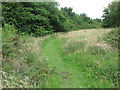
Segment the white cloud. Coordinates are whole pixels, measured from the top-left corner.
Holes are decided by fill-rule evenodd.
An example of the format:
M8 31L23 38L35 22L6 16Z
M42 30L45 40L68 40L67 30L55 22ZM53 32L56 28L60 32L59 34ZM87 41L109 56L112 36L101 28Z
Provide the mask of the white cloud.
M62 7L72 7L74 12L76 12L78 14L82 13L86 13L89 17L94 18L101 18L101 17L103 13L104 7L107 7L110 2L114 0L55 0L59 2L61 8Z

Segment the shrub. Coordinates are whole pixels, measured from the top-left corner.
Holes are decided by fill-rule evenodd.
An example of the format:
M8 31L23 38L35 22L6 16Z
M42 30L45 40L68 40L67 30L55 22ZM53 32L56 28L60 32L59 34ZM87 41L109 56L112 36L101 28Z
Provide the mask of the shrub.
M19 35L17 35L15 29L14 25L5 24L5 26L3 28L2 37L3 35L2 40L3 38L2 47L2 53L3 57L6 57L10 55L17 54L18 53L18 49L20 45L19 40Z
M16 31L14 25L5 24L5 26L3 28L3 36L2 51L3 57L2 66L2 70L4 74L3 73L2 86L4 88L14 88L18 87L25 88L31 87L32 88L38 87L39 88L45 85L46 85L46 80L48 76L50 71L45 64L41 63L40 58L38 60L39 55L38 55L39 53L36 54L33 49L33 52L30 47L29 49L31 43L33 43L31 36L25 36L16 34ZM30 42L29 40L30 38Z
M120 39L120 35L118 31L118 28L117 28L115 29L114 29L110 32L107 34L106 35L103 39L104 40L112 46L114 47L118 47L118 43Z
M44 36L48 34L50 34L54 31L53 30L49 31L45 30L45 28L41 26L41 28L40 26L38 30L37 28L37 32L36 32L32 35L37 36Z

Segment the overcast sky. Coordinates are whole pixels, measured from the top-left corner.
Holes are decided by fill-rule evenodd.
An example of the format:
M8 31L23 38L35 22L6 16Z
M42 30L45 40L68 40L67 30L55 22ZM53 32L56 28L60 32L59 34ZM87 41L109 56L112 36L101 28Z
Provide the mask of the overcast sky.
M90 17L94 19L97 18L101 18L101 17L103 13L104 7L107 7L110 2L114 0L56 0L58 3L59 1L60 7L72 7L74 12L78 13L76 14L85 13Z

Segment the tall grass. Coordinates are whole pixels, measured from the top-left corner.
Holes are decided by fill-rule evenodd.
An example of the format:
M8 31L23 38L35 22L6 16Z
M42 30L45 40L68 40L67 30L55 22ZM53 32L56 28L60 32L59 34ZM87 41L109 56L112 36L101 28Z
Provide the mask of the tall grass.
M73 34L73 38L79 39L79 40L71 39L71 37L67 37L63 39L62 37L58 37L57 35L58 34L45 37L43 40L27 35L17 35L14 31L14 26L12 26L6 25L3 29L3 54L2 81L2 87L10 87L15 88L13 87L30 88L39 88L41 87L46 88L44 87L51 88L59 88L61 87L66 88L64 87L71 88L115 88L119 86L118 83L118 51L112 47L105 50L104 46L97 45L97 39L95 40L94 45L90 43L87 43L87 41L91 42L92 40L88 37L92 30L90 31L86 31L80 38ZM94 30L94 34L99 33L98 29L96 33ZM97 38L98 38L98 34L93 36ZM81 38L82 39L84 38L87 40L80 40Z
M91 47L87 50L81 50L83 51L79 50L78 52L77 49L76 50L77 52L75 53L71 53L69 56L69 54L64 56L64 59L65 63L66 63L72 66L74 68L72 69L78 70L79 73L84 75L82 75L85 79L87 87L95 87L97 88L100 87L98 88L105 87L103 88L108 87L116 87L120 86L118 84L118 52L116 50L112 50L112 49L108 51L103 48L99 46L93 46ZM67 47L71 47L74 46L76 47L74 48L79 48L79 42L77 46L73 43L71 42L70 46ZM69 49L69 52L72 52L73 50L74 49ZM63 48L64 51L67 48ZM76 75L77 77L79 76L77 75ZM75 49L74 51L75 52Z
M102 46L97 46L97 45L86 47L86 41L77 41L79 40L72 41L71 38L64 38L64 39L60 37L58 39L57 35L56 37L47 39L46 40L44 43L43 47L47 47L43 50L45 54L46 53L48 60L47 62L50 67L55 67L54 71L59 73L57 74L53 74L51 75L51 79L48 79L48 85L45 87L61 87L66 88L64 87L70 88L74 88L72 87L79 88L83 87L90 88L114 88L119 87L118 82L118 54L117 50L112 48L106 49ZM98 43L100 42L95 42ZM63 83L65 84L62 84Z
M3 58L2 61L2 88L38 88L43 87L46 83L46 81L45 81L47 77L49 69L48 70L47 65L41 63L42 58L38 57L40 56L39 48L34 50L32 49L36 48L33 37L29 35L20 35L16 34L16 31L14 25L5 24L2 31L3 31L3 35L2 40L3 38L2 49ZM34 48L31 48L32 47Z
M58 35L53 35L44 40L42 45L43 47L43 53L48 56L47 57L46 63L47 63L50 69L51 67L54 71L54 73L49 76L51 77L47 79L48 83L46 87L68 87L66 88L72 87L79 88L83 87L92 88L102 88L115 87L119 87L118 82L118 51L115 49L111 47L112 48L108 48L101 45L97 45L97 43L101 43L101 42L97 42L100 40L96 40L99 38L99 39L103 38L104 34L103 31L100 36L99 33L100 32L102 31L97 31L91 30L83 34L84 35L79 38L81 39L85 38L87 40L79 40L71 39L71 35L69 33L70 37L64 36L64 38L58 37L56 36ZM90 39L87 37L90 36L93 31L95 36ZM78 39L79 37L76 38L77 33L76 35L73 35L73 39L74 38ZM95 41L92 41L93 38L97 38L96 39ZM95 43L93 44L90 43L91 41ZM89 41L89 47L88 44L88 40ZM102 44L104 44L104 43L103 41ZM106 44L107 46L107 43L105 43Z

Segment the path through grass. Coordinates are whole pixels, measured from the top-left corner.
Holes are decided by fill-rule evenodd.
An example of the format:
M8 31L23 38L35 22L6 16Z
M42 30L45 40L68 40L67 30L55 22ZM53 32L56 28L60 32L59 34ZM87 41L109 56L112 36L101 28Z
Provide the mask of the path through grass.
M63 35L53 35L48 38L48 39L45 40L44 39L42 53L43 51L43 56L46 57L46 62L51 70L53 70L54 73L50 75L50 77L46 86L48 88L88 88L93 87L91 88L98 87L117 87L117 66L117 51L109 48L109 51L108 51L100 46L101 47L94 47L94 45L101 45L101 44L97 44L99 43L98 40L102 35L110 31L110 30L103 31L103 30L97 31L99 30L94 31L94 30L89 31L85 30L87 31L79 31L74 35L72 34L75 34L71 32L71 35L67 33ZM66 49L65 45L67 41L70 41L69 45L67 42L67 46L70 46L70 48ZM77 42L80 41L81 41L85 43L87 45L84 45ZM69 50L69 52L65 52L65 50ZM93 46L92 50L88 48L92 47ZM97 53L99 54L90 53L93 52ZM74 48L75 43L77 43L75 47ZM86 48L87 46L87 49L83 49L84 47ZM78 45L82 45L82 47L80 46ZM106 46L105 44L104 48ZM76 37L76 41L75 39ZM102 44L103 45L104 45L103 43ZM70 45L71 43L71 47Z
M60 42L56 39L58 38L52 37L48 40L48 41L44 47L44 54L47 58L49 68L54 69L55 73L53 76L51 76L48 82L47 88L48 87L54 87L58 88L60 87L62 88L69 87L73 88L71 87L77 87L81 88L82 87L81 84L76 81L77 79L81 79L80 83L81 82L82 84L85 79L86 78L82 78L80 73L76 70L74 70L74 66L73 66L69 64L64 61L64 57L65 55L63 53L62 49L60 45ZM76 75L78 76L80 77L76 77Z

